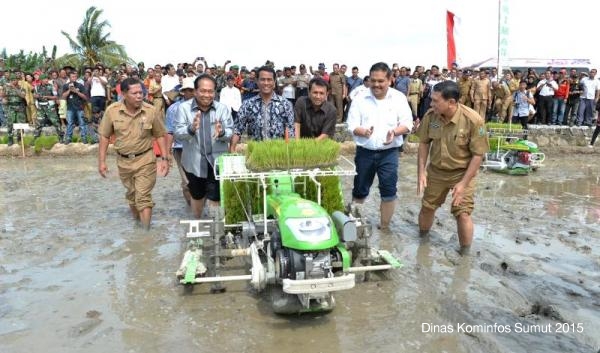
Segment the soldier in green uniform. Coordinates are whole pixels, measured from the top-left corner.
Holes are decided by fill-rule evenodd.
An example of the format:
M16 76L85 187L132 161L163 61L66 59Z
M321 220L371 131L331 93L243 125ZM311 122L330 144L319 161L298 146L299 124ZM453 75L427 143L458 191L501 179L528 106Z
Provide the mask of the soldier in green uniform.
M55 108L55 105L58 99L58 96L54 94L53 89L54 89L53 85L49 83L47 74L40 75L41 83L35 90L34 97L36 100L38 107L36 130L35 128L34 139L40 136L42 128L47 120L55 129L60 141L63 141L63 134L61 130L59 118Z
M8 130L8 145L10 146L14 143L13 128L13 123L26 123L26 109L25 94L24 90L20 87L17 76L14 74L10 74L9 83L5 86L3 98L3 102L6 108L5 112Z

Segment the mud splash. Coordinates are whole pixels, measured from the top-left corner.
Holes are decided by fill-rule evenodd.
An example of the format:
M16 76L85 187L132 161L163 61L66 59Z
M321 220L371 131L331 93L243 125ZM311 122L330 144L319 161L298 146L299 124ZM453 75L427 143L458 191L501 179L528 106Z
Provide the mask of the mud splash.
M418 239L416 221L421 201L415 196L416 167L414 154L401 157L398 206L391 233L375 233L375 243L398 254L406 266L400 271L372 276L370 281L359 283L353 290L336 295L337 307L330 315L274 316L265 298L251 293L243 282L229 285L225 294L210 295L207 287L196 287L193 293L185 295L175 283L174 274L184 249L183 230L177 220L191 216L178 191L178 176L174 173L156 183L153 228L149 233L138 230L129 219L121 185L114 169L106 181L97 176L95 157L0 160L0 352L164 352L172 350L206 352L443 352L529 352L533 351L596 352L600 346L600 298L600 167L587 156L549 156L546 168L527 177L511 177L485 172L480 174L475 216L476 234L472 258L465 260L456 255L457 240L454 221L447 208L439 210L430 241L422 242ZM365 209L379 209L376 187ZM549 324L553 332L534 332ZM497 332L499 326L511 328L511 332ZM345 181L348 198L352 181Z

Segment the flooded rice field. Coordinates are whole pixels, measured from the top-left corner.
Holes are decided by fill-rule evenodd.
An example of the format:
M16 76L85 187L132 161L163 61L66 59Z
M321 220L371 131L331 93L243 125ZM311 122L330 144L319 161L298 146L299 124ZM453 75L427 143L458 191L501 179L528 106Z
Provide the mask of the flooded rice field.
M208 285L197 286L191 294L176 284L175 274L185 248L184 227L178 222L191 216L179 189L179 177L175 170L166 178L159 179L153 195L156 203L151 232L141 231L130 218L113 156L108 179L98 177L95 156L15 159L0 159L0 353L42 352L280 352L513 352L598 352L600 346L600 166L595 155L549 155L544 168L529 176L509 176L485 172L479 174L474 220L476 227L471 258L458 257L456 227L448 206L438 212L429 242L419 240L416 222L421 200L416 195L416 155L406 155L401 157L398 204L391 232L373 234L375 245L391 251L404 262L404 268L358 283L354 289L336 293L337 308L329 314L282 316L273 314L267 299L249 290L245 283L228 283L226 293L210 294ZM378 218L378 193L375 185L366 208L375 223ZM346 180L346 198L350 195L351 180Z

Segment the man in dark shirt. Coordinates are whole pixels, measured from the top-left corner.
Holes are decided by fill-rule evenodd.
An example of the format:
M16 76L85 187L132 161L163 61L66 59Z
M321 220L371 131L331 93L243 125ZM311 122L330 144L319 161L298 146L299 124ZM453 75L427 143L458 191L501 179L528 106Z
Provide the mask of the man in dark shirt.
M295 107L295 124L296 138L306 137L315 138L319 140L327 138L334 138L335 134L336 116L337 111L335 107L332 103L327 101L328 83L320 77L315 77L309 83L309 96L300 97L296 102Z
M86 88L81 83L77 82L78 75L76 71L72 71L69 75L69 81L63 87L62 99L66 99L67 103L67 131L64 143L68 145L71 141L76 119L80 130L81 142L85 144L87 141L87 124L84 118L84 106L88 99Z

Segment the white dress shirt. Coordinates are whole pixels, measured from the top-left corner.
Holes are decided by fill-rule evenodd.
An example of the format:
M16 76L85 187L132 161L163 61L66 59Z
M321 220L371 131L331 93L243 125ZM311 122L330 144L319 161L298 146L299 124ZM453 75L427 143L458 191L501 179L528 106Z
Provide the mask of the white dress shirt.
M372 93L371 88L358 96L352 102L347 120L348 130L352 133L358 127L362 127L368 129L373 126L373 131L370 137L366 137L353 135L356 145L372 150L380 150L399 147L403 144L403 139L402 135L396 136L390 144L386 145L384 143L386 140L388 131L399 126L405 126L410 132L413 126L412 112L409 106L406 96L400 92L392 88L388 88L386 95L383 99L377 99Z

